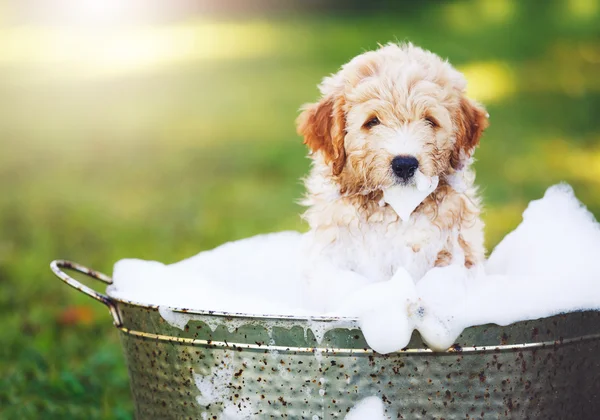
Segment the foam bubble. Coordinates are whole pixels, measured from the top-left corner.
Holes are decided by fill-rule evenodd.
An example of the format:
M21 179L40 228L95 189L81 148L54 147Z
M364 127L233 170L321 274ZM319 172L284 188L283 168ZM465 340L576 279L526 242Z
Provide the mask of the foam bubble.
M377 397L368 397L358 402L344 418L344 420L389 420L389 417L385 415L385 408L382 400Z
M384 201L389 204L403 221L407 221L412 213L437 187L439 180L439 176L427 177L418 170L415 175L415 183L410 185L397 185L384 190Z

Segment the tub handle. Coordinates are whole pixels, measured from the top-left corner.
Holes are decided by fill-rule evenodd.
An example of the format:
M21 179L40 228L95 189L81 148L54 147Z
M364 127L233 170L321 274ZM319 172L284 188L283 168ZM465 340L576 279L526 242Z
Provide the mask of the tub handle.
M118 327L123 326L115 303L111 298L106 295L96 291L71 277L60 269L70 269L86 275L109 285L113 283L112 279L108 276L102 273L73 262L64 260L55 260L51 262L50 267L56 276L70 286L95 299L101 302L107 306L113 319L114 325Z

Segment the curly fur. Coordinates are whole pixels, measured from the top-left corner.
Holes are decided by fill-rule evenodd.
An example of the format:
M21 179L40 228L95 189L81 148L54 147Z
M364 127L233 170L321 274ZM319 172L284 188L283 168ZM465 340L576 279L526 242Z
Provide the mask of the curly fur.
M410 44L389 44L376 50L361 54L346 64L335 74L324 79L320 86L322 97L318 103L305 105L297 122L298 130L311 152L312 168L305 182L307 194L303 202L308 208L304 215L311 229L307 236L306 244L311 270L319 267L359 281L364 277L372 281L388 280L400 267L406 268L417 281L432 267L458 262L468 267L476 266L484 260L483 224L479 216L481 204L473 183L474 174L470 168L473 153L488 122L484 107L465 96L466 82L462 74L436 55ZM414 212L408 221L402 222L393 210L382 202L382 190L398 182L391 170L391 160L398 155L412 155L418 159L420 170L427 176L440 176L439 186ZM366 126L365 122L376 116L381 123L373 127ZM459 177L463 188L456 187Z

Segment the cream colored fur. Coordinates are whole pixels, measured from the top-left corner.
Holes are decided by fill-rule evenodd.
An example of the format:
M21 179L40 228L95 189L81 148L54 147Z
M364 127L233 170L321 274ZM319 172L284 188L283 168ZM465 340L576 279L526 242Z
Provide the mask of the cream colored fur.
M483 223L479 217L480 203L473 181L475 176L470 168L472 154L487 123L487 114L481 106L465 97L466 82L463 76L448 63L432 53L411 45L390 44L356 57L320 85L322 97L318 103L306 105L298 120L298 129L311 151L312 167L306 183L307 194L304 203L308 208L304 216L311 228L303 240L308 257L305 271L309 281L334 276L341 281L359 284L390 279L402 266L418 281L431 267L456 263L471 267L476 266L484 260ZM382 190L399 182L391 169L391 160L398 155L412 155L418 159L420 170L427 176L440 176L439 186L414 212L408 221L402 222L390 206L383 205ZM365 123L376 116L380 123L371 128Z

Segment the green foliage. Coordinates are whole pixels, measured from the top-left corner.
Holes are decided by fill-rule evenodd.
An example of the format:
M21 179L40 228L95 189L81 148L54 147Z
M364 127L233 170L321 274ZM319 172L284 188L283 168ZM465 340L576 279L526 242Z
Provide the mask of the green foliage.
M8 40L29 36L37 42L23 43L24 55L0 62L0 275L0 320L3 330L0 351L0 419L130 418L132 411L125 366L115 329L104 307L60 283L47 269L50 259L68 258L108 273L116 259L134 257L172 262L225 242L259 233L287 229L305 229L299 218L302 187L300 181L309 164L293 124L300 104L317 99L317 82L357 53L392 40L410 40L447 58L469 75L474 95L487 104L492 123L477 153L477 172L487 208L488 244L492 246L517 224L527 201L540 197L547 186L566 179L596 215L600 210L600 67L600 12L595 1L537 3L502 0L456 2L431 2L406 14L402 12L320 17L303 15L265 19L222 21L198 20L148 29L140 35L123 34L123 46L130 36L174 36L157 62L126 54L101 66L99 45L88 46L93 53L65 61L44 60L45 49L55 32L16 32L7 27L0 30L0 58L10 56ZM64 310L82 306L91 309L91 320L65 321ZM180 38L193 41L185 51Z

